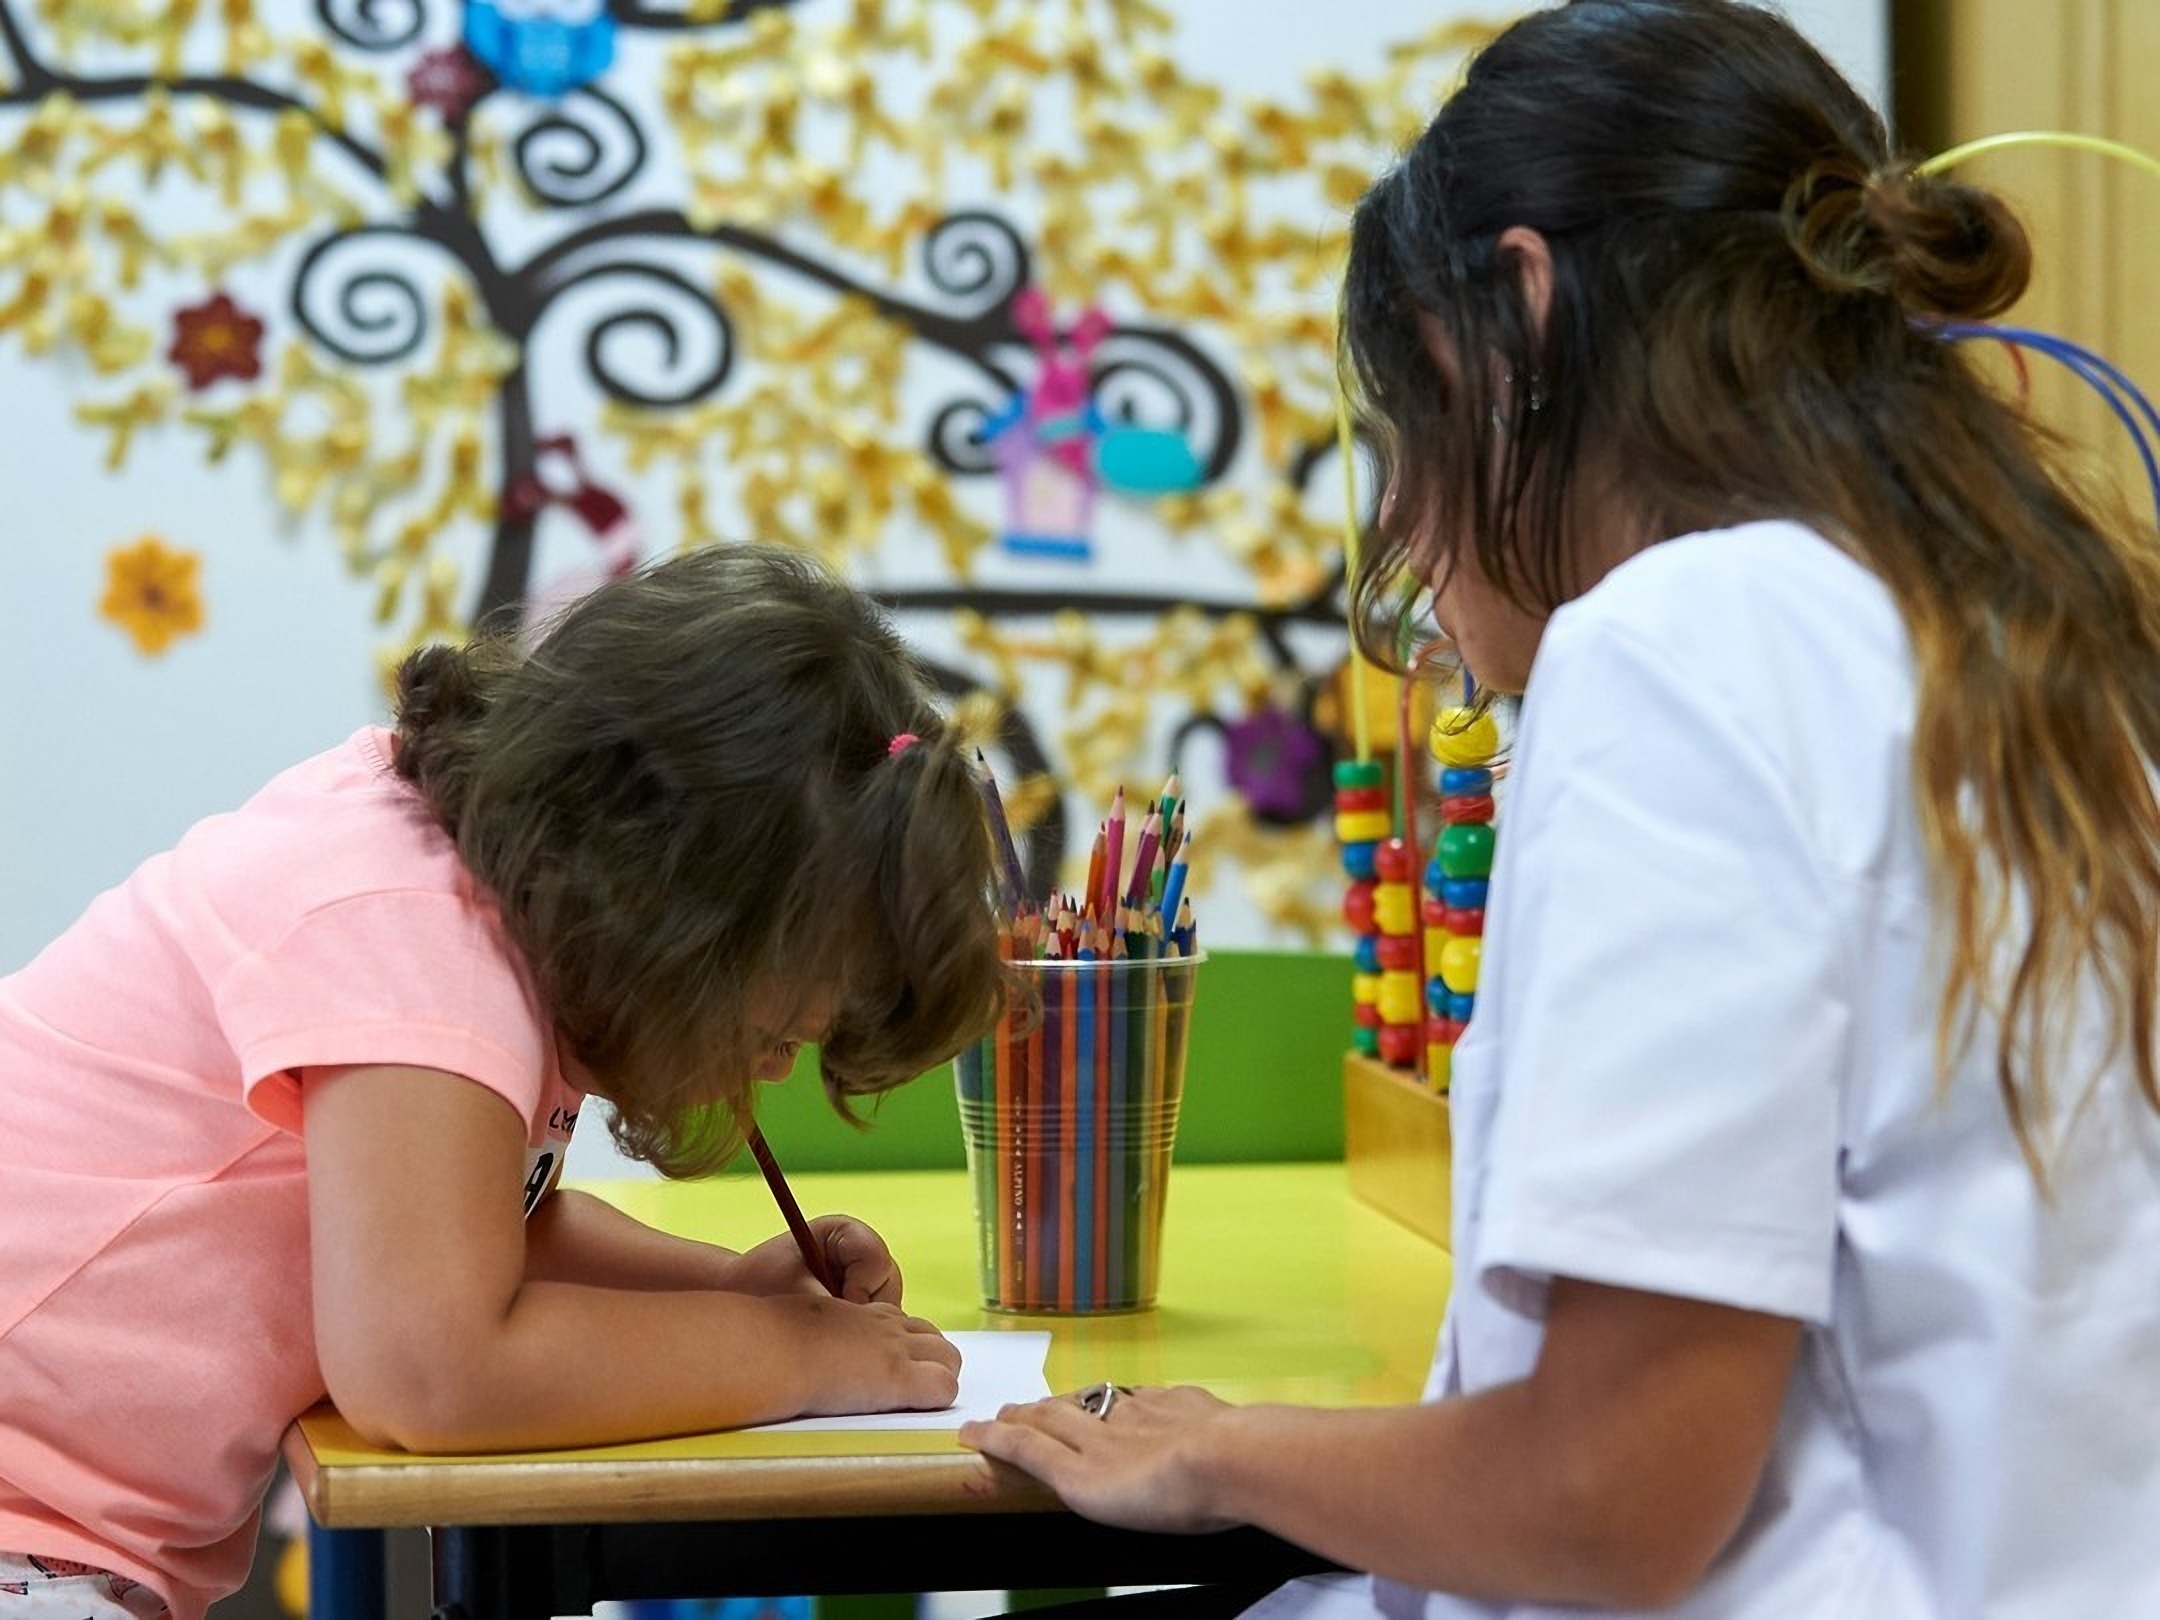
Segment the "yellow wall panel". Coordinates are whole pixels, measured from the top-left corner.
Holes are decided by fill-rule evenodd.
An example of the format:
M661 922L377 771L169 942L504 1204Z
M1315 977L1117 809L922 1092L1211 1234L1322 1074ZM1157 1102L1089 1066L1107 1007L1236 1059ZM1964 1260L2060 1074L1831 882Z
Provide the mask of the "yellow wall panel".
M1930 151L2016 130L2061 130L2103 136L2160 155L2160 104L2148 93L2151 75L2160 65L2160 7L2147 0L2062 0L2040 7L2023 0L1903 0L1894 13L1899 123L1907 143ZM2110 157L2055 148L2025 147L1984 154L1960 166L1965 177L1999 190L2016 205L2036 240L2038 267L2030 293L2005 319L2062 334L2097 350L2150 390L2160 390L2160 322L2151 299L2152 268L2160 251L2160 180ZM2035 410L2097 457L2142 516L2150 512L2142 467L2117 421L2090 391L2051 363L2033 357Z

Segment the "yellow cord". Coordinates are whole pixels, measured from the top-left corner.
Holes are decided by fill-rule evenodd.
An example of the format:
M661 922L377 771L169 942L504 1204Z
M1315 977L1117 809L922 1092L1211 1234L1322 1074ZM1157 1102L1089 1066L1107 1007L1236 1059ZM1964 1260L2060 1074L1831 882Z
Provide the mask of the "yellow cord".
M2160 160L2138 149L2105 137L2061 131L2034 130L2009 132L1977 138L1950 148L1918 164L1915 172L1924 175L1936 174L1970 158L2003 149L2026 146L2050 146L2097 153L2124 161L2160 179Z
M1338 385L1336 392L1337 432L1339 451L1343 466L1344 505L1345 601L1354 603L1360 540L1353 430L1346 392ZM1353 606L1349 649L1355 757L1361 763L1371 759L1365 661L1356 640Z

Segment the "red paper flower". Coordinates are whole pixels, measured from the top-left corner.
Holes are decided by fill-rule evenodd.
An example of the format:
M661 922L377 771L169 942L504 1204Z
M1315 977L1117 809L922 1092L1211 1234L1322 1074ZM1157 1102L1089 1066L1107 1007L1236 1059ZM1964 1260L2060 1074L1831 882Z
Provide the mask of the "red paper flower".
M405 81L411 104L432 109L448 124L460 123L484 94L494 86L494 79L471 53L459 44L424 53L414 61Z
M220 292L201 304L176 310L174 319L175 335L167 357L186 374L190 389L201 391L222 378L251 380L261 375L260 345L264 330L263 322Z

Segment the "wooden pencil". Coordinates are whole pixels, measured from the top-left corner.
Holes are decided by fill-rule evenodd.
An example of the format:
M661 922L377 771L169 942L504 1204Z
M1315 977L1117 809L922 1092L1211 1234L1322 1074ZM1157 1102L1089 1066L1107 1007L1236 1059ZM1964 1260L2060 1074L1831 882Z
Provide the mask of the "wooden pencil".
M810 1228L759 1128L753 1123L747 1128L746 1141L781 1212L809 1272L829 1294L839 1297L841 1290L828 1259Z

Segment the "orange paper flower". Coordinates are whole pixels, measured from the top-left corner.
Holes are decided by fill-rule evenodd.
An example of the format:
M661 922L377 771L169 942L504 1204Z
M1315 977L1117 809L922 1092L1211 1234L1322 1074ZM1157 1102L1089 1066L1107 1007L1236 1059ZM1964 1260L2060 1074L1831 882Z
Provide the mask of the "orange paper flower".
M169 548L158 537L146 535L131 547L115 548L107 554L107 590L100 604L100 614L127 632L145 656L160 656L176 638L200 631L206 618L198 589L200 558L196 553Z
M190 388L199 392L224 377L250 381L261 374L260 345L264 330L263 322L233 302L227 294L219 292L201 304L180 309L174 315L175 335L167 357L185 373Z

